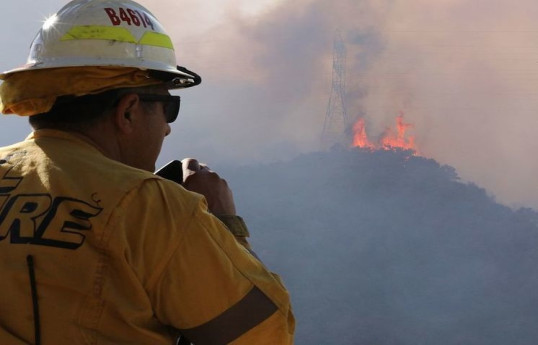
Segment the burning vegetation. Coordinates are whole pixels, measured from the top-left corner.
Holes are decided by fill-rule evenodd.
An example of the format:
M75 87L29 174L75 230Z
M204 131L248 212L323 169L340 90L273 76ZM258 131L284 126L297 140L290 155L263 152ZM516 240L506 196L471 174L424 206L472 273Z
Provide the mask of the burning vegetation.
M390 127L387 128L377 142L371 142L368 137L366 130L365 123L363 118L358 119L353 126L353 139L352 146L374 150L396 150L394 149L410 150L414 152L414 155L418 155L418 149L416 145L414 136L406 135L408 129L413 128L412 124L404 122L403 115L401 112L400 114L396 119L396 130Z

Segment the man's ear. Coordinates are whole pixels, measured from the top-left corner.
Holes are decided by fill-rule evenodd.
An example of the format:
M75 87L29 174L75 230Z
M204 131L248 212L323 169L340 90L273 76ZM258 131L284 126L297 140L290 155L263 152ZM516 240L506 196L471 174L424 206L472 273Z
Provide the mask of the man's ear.
M129 133L133 130L135 123L135 117L138 112L140 105L140 101L138 95L133 93L122 96L116 107L114 111L114 121L116 126L121 132L125 133Z

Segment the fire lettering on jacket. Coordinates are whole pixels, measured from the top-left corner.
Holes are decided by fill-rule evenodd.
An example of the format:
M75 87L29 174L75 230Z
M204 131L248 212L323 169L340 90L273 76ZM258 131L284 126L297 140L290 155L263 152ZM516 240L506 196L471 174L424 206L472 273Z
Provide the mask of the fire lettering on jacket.
M14 153L0 160L0 164L6 171L0 179L0 241L4 241L9 237L11 244L28 244L48 246L69 249L78 249L84 242L86 237L84 233L92 229L91 218L95 217L102 211L97 202L90 203L71 197L58 196L54 197L47 193L33 193L27 194L23 193L15 194L16 190L25 178L12 173L13 169L17 163L17 157L24 157L25 151Z
M0 181L0 194L5 194L9 193L15 189L16 189L19 184L22 180L22 178L20 177L14 176L10 176L10 174L11 168L9 168ZM0 161L0 165L5 164L7 161L3 159L1 160Z
M49 246L68 249L78 249L84 242L85 238L84 231L92 230L91 218L96 216L103 210L81 200L65 197L52 198L49 194L20 194L15 196L0 195L0 242L10 236L10 242L16 244L32 244Z

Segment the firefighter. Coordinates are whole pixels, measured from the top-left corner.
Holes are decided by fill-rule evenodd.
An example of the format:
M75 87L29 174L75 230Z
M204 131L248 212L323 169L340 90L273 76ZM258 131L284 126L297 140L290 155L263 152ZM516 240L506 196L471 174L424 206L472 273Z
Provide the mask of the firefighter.
M249 233L242 219L236 215L232 194L225 180L194 159L184 160L184 187L153 174L161 145L178 113L181 98L170 95L169 90L195 86L202 81L197 74L177 65L172 41L156 18L143 6L128 0L74 0L45 22L32 44L27 65L0 74L1 113L27 116L34 131L25 140L0 149L0 273L2 277L0 308L0 344L173 344L180 336L196 344L293 344L294 322L289 295L278 276L272 273L251 253L245 240Z

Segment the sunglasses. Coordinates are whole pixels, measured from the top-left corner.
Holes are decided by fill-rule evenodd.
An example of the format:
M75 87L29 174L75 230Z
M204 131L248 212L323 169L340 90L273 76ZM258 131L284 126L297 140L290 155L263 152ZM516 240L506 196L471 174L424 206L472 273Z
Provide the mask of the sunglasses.
M162 102L164 106L163 107L167 123L171 123L175 121L178 115L180 107L180 96L165 95L153 94L137 94L140 100L144 102Z

